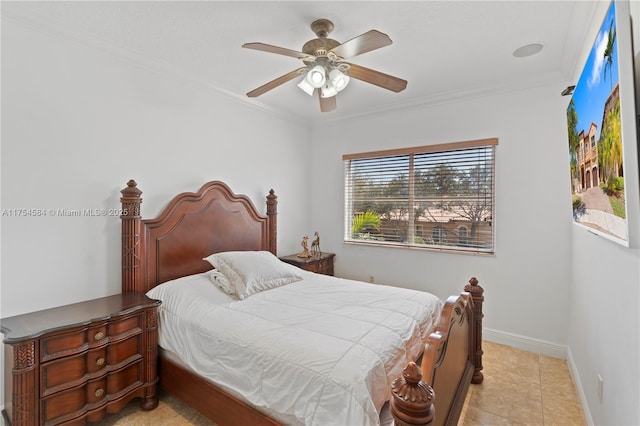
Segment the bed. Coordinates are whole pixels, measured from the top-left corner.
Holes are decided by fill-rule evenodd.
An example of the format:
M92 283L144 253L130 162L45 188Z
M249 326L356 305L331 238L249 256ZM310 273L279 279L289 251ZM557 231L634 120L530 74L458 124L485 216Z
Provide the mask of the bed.
M483 292L474 277L462 293L436 305L436 313L421 308L432 303L428 293L405 291L310 273L279 262L299 279L240 300L225 300L212 284L212 264L205 259L211 256L221 258L231 253L246 256L256 254L277 260L277 197L272 189L266 197L266 214L261 214L248 197L234 194L224 182L215 181L204 184L198 191L179 194L172 199L158 217L144 220L140 215L142 194L135 181L130 180L122 191L122 292L145 292L164 298L168 287L182 300L189 292L200 295L181 304L170 302L158 312L161 334L158 368L161 386L220 425L337 424L378 424L380 411L389 406L396 425L457 424L469 383L482 383L481 329ZM340 292L351 286L364 293L375 287L404 294L407 300L391 295L373 296L373 306L363 314L361 303L342 306L339 310L356 322L333 327L339 336L323 336L318 348L313 346L315 340L302 337L290 343L297 349L264 356L276 350L274 342L289 339L282 331L292 315L280 315L284 324L273 325L271 321L278 309L269 311L267 325L260 322L260 311L292 299L300 291L298 312L311 311L325 325L335 320L316 310L326 302L313 300L316 294L327 293L341 300ZM245 368L224 366L221 370L246 370L249 375L234 377L236 385L245 382L247 389L236 389L227 379L209 375L202 365L234 360L235 349L224 352L220 342L234 338L235 347L248 346L250 328L233 329L230 325L249 315L264 347L248 348L260 356L241 355ZM317 375L333 359L316 357L320 351L341 360L331 365L332 380L323 379L322 389L330 389L311 404L305 400L303 408L282 409L282 395L274 400L260 399L275 389L286 387L288 392L308 395L315 388L313 379L305 379L306 386L296 391L292 384L308 370ZM369 359L362 353L354 354L351 346L339 353L336 342L351 329L358 337L366 336L369 347L396 339L405 345L405 350L378 361ZM397 300L399 312L416 311L416 319L385 319L383 326L361 332L361 320L376 312L375 297ZM173 328L174 336L186 335L186 329L197 328L200 334L171 345L162 334L171 335L169 321L162 316L179 316L195 303L203 321ZM413 334L405 336L399 330L383 336L384 329L394 323L410 322ZM231 336L219 336L214 324L226 324ZM271 366L272 359L286 358L295 352L295 358L286 360L289 364ZM337 407L346 407L342 417L326 417ZM194 354L199 350L210 357L204 362ZM306 318L300 320L312 329L319 326ZM285 375L292 366L299 369L293 376ZM220 303L212 311L206 303ZM302 409L312 413L298 416ZM254 388L253 397L245 393ZM284 372L280 376L269 370ZM185 351L186 344L194 345ZM210 292L206 297L200 291Z

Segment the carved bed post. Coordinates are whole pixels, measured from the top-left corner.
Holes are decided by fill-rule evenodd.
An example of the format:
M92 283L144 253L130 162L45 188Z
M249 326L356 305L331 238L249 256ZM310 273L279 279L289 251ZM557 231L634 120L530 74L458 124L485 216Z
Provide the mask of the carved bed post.
M403 376L394 380L391 386L392 394L392 398L390 402L391 411L394 421L394 426L423 426L432 424L434 418L435 410L433 405L434 393L432 387L421 381L422 375L419 367L414 362L410 362L403 371Z
M277 197L273 189L271 189L268 194L266 203L267 205L267 214L269 222L269 234L270 238L269 243L270 252L277 256Z
M142 201L141 197L142 191L138 189L136 181L132 179L127 182L127 187L121 191L122 213L120 217L122 222L122 293L136 292L142 283L141 252L140 235L141 226L140 205Z
M157 394L158 369L157 368L158 352L157 309L147 310L145 316L145 331L146 351L144 355L147 360L147 366L143 376L146 384L143 404L142 405L143 409L148 410L155 409L159 403L159 398Z
M5 419L6 424L11 424L14 426L36 426L38 423L39 403L38 394L38 372L35 359L39 356L37 344L37 340L31 340L14 344L11 349L13 357L13 371L5 370L5 374L12 374L12 379L5 378L5 381L10 380L14 388L8 392L12 397L10 402L11 406L5 408L2 413ZM10 417L12 417L12 423L8 422ZM10 416L6 413L10 410Z
M474 384L479 384L483 382L483 373L480 371L483 369L482 362L483 351L482 348L482 333L483 309L482 307L484 299L484 289L478 285L478 281L474 276L469 280L469 284L465 286L464 290L470 293L474 304L474 324L472 347L474 351L474 357L473 362L475 369L471 382Z

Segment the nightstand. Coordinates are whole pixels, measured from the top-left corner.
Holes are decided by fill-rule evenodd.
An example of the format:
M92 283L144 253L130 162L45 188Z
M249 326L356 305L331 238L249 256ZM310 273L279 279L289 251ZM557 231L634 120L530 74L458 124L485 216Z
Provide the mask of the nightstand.
M159 402L156 392L157 376L157 307L161 303L140 293L126 293L11 317L0 320L0 329L4 335L5 353L5 409L2 414L11 426L52 425L62 423L84 424L102 419L106 412L112 413L122 410L133 397L142 397L142 408L148 410L155 409Z
M322 252L318 255L312 255L312 257L306 258L302 258L295 255L280 257L281 261L291 264L305 270L317 273L334 276L334 260L335 254L333 253Z

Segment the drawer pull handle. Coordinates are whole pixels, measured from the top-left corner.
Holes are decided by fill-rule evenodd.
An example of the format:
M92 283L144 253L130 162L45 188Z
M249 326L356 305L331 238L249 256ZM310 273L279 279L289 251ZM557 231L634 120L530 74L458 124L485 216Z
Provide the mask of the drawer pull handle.
M104 389L102 388L100 388L95 391L95 396L97 397L101 397L104 393Z
M104 338L105 336L103 332L99 332L95 334L94 338L97 342L98 341Z
M105 358L101 357L96 360L96 364L97 366L101 366L104 365L105 361Z

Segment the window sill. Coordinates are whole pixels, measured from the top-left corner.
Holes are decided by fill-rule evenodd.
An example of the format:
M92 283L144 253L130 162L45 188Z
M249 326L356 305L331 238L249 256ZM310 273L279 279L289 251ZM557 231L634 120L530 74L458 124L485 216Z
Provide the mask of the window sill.
M349 245L375 247L386 248L394 248L445 253L464 254L468 255L491 256L495 255L495 250L489 250L467 249L459 247L433 246L410 245L404 244L375 241L359 240L344 240L344 244Z

